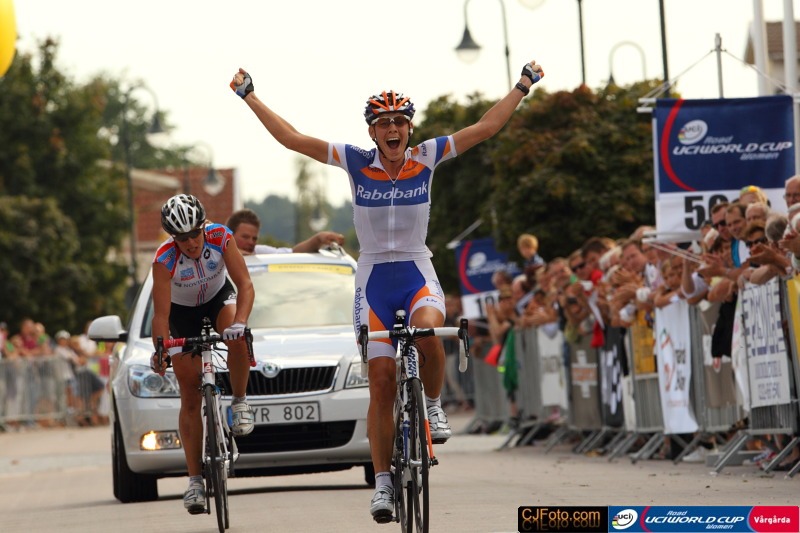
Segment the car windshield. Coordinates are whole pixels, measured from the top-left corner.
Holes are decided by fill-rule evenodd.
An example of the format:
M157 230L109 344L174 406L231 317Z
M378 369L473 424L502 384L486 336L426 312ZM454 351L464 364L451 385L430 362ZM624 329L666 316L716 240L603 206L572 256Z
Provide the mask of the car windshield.
M354 269L347 265L323 264L273 264L261 266L252 266L250 272L256 295L254 305L248 324L251 328L299 327L313 327L352 324L352 310L354 291Z
M248 321L250 328L274 328L317 327L343 325L351 325L354 290L354 267L344 264L296 263L281 263L283 264L248 265L255 292L255 302ZM142 327L142 337L151 337L151 325L153 306L151 298Z

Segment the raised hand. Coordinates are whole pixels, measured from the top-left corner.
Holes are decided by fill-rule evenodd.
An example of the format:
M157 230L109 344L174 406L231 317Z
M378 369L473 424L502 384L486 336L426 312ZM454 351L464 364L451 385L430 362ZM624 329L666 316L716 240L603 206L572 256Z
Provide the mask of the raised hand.
M252 81L252 77L243 69L239 67L239 71L234 76L230 84L232 90L243 99L255 89Z
M528 77L531 81L533 85L542 79L545 74L541 66L542 65L537 65L535 60L533 60L529 63L525 64L522 70L521 75Z

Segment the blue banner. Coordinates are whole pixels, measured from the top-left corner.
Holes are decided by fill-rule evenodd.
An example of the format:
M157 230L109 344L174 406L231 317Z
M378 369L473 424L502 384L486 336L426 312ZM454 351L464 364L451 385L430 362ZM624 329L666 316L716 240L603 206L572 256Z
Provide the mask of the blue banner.
M483 238L474 240L462 241L455 250L459 281L462 297L462 306L465 318L479 318L485 316L484 310L487 298L493 300L496 290L491 281L493 275L496 271L505 270L513 277L519 274L520 270L517 264L509 261L506 253L496 251L493 238Z
M695 533L700 532L796 532L800 523L797 506L632 506L628 507L610 506L608 516L608 531L680 533L685 532Z
M657 228L659 232L682 232L698 230L704 220L710 218L710 207L717 202L735 200L744 186L755 185L766 191L774 209L785 210L782 196L785 180L795 174L792 98L788 94L770 97L705 100L659 99L656 104L654 145Z

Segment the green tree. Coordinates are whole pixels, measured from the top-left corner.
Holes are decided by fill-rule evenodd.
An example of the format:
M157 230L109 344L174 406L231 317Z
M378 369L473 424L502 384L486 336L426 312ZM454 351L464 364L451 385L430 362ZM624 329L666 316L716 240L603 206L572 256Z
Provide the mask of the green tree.
M517 258L516 237L525 231L538 236L542 255L547 259L568 254L593 235L619 237L630 234L638 225L654 223L651 130L650 119L636 114L637 100L654 87L654 81L623 88L614 86L595 92L585 87L551 94L541 88L525 100L504 129L497 135L437 169L434 182L429 241L438 275L446 291L457 291L458 284L454 253L445 245L478 219L483 223L468 238L493 236L498 248ZM418 140L451 133L478 120L494 103L472 94L464 106L446 96L434 101L424 113L425 118L414 133Z
M0 292L3 296L3 319L12 321L12 330L22 317L31 317L48 325L50 329L68 329L81 332L83 324L79 320L87 319L103 311L110 295L97 292L93 289L98 286L107 286L115 277L124 276L124 268L95 271L85 260L79 230L76 222L61 210L55 198L31 198L24 196L2 196L0 200L0 228L13 228L13 232L0 230L0 247L4 274L0 279ZM121 298L121 290L117 289L116 297Z
M29 316L45 323L50 330L61 328L79 331L87 319L106 313L122 313L127 266L113 256L129 227L124 172L118 167L97 164L111 158L111 142L97 133L110 130L104 119L109 100L109 82L98 77L84 85L77 84L56 67L58 42L49 39L41 42L36 59L30 54L18 54L8 72L0 81L0 213L0 267L5 279L0 286L0 318L14 324L22 316Z

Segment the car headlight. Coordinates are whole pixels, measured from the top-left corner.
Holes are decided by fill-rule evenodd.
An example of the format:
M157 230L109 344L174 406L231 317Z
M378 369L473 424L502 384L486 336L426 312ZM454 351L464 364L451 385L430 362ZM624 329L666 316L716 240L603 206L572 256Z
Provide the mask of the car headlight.
M134 396L147 398L158 397L179 397L179 388L176 376L171 372L167 372L164 376L154 373L148 366L142 365L131 365L128 370L128 383L129 389Z
M359 357L357 360L352 362L349 368L344 388L353 388L366 387L369 385L368 378L361 376L361 361Z

